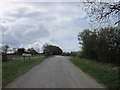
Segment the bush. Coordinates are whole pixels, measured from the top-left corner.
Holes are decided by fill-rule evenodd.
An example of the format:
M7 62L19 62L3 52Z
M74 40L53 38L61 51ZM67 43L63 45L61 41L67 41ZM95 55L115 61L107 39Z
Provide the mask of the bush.
M102 28L99 30L93 30L95 31L87 30L82 31L84 32L79 33L78 38L78 39L80 42L81 45L82 43L82 51L80 57L83 57L88 58L102 62L110 63L114 63L115 64L120 63L120 59L119 61L120 55L120 30L117 28L109 27L111 28Z
M59 48L59 47L51 45L48 45L44 46L43 54L46 56L57 55L63 54L62 53L62 49Z
M4 62L8 61L7 55L3 53L2 56L2 61Z

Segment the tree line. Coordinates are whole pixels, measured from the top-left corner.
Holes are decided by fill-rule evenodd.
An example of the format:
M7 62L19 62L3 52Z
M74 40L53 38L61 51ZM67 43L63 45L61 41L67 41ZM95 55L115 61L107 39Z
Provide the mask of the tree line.
M28 53L34 55L39 53L33 48L27 48L29 49L21 48L17 48L19 49L13 48L13 53L9 53L11 54L18 55L22 55L24 53ZM7 54L9 47L8 45L4 45L1 47L2 51L3 54Z
M43 53L40 54L42 54L46 57L48 57L54 55L61 55L63 51L62 50L60 47L53 45L43 45ZM9 55L23 55L21 54L25 53L33 55L36 55L40 53L38 52L33 48L27 48L29 49L22 48L18 48L16 51L14 48L13 52L14 50L14 53L9 53ZM8 45L4 45L1 47L2 51L2 61L8 61L8 56L7 58L8 52L7 54L9 46Z
M79 42L82 46L82 50L80 54L80 57L89 58L93 60L95 60L101 62L111 63L118 64L120 61L119 62L120 56L120 32L119 28L115 27L105 27L107 28L102 28L98 30L94 29L96 30L91 30L87 29L80 33L79 32L78 38Z
M33 48L28 48L26 51L25 48L20 48L14 53L17 55L22 55L23 53L27 53L33 55L35 55L39 53Z
M33 48L29 48L27 49L23 48L19 48L17 49L13 48L13 53L9 53L9 55L22 55L23 53L27 53L33 55L37 55L39 53ZM8 56L7 58L9 46L8 45L4 45L1 47L2 51L2 60L3 62L8 61Z

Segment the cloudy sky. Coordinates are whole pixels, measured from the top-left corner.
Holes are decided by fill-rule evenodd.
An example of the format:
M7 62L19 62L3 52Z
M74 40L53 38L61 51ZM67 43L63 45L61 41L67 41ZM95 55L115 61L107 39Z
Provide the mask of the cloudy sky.
M56 45L62 48L64 52L65 51L68 52L72 51L76 51L80 50L80 47L78 43L77 37L78 33L85 29L90 27L88 23L90 23L86 14L82 9L82 7L77 6L81 3L77 2L20 2L15 3L8 3L2 4L2 6L0 8L3 7L0 13L1 17L1 23L0 27L2 30L2 39L2 43L5 44L6 44L13 48L17 48L21 47L28 48L34 47L32 48L40 48L40 50L41 50L42 45L47 43L50 44Z

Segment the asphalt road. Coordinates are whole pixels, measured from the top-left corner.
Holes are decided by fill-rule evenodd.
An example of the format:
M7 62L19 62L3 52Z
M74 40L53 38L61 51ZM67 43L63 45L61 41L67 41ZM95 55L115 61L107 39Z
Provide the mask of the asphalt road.
M102 88L104 87L99 84L92 78L88 75L83 72L81 71L83 70L81 70L75 66L69 61L67 57L61 56L56 56L45 60L45 61L38 65L33 68L26 73L14 80L5 87L8 88Z

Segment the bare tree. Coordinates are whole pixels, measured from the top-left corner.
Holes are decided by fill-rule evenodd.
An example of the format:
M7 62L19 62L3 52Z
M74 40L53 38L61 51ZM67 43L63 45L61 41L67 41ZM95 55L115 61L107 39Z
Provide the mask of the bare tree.
M36 52L39 53L40 52L40 48L36 48Z
M2 60L3 62L8 61L7 55L7 51L9 47L8 45L4 45L1 47L2 53Z
M7 54L7 51L9 47L8 45L3 45L2 48L1 48L3 53Z
M118 16L119 13L120 15L120 2L113 2L115 1L107 2L102 2L104 1L99 2L95 0L92 0L92 3L91 0L85 0L88 2L83 2L85 6L84 8L83 8L90 18L90 21L96 23L97 22L101 23L105 23L111 20L110 19L110 18L115 17L117 17L119 19L113 24L117 25L116 24L120 23L120 18Z

